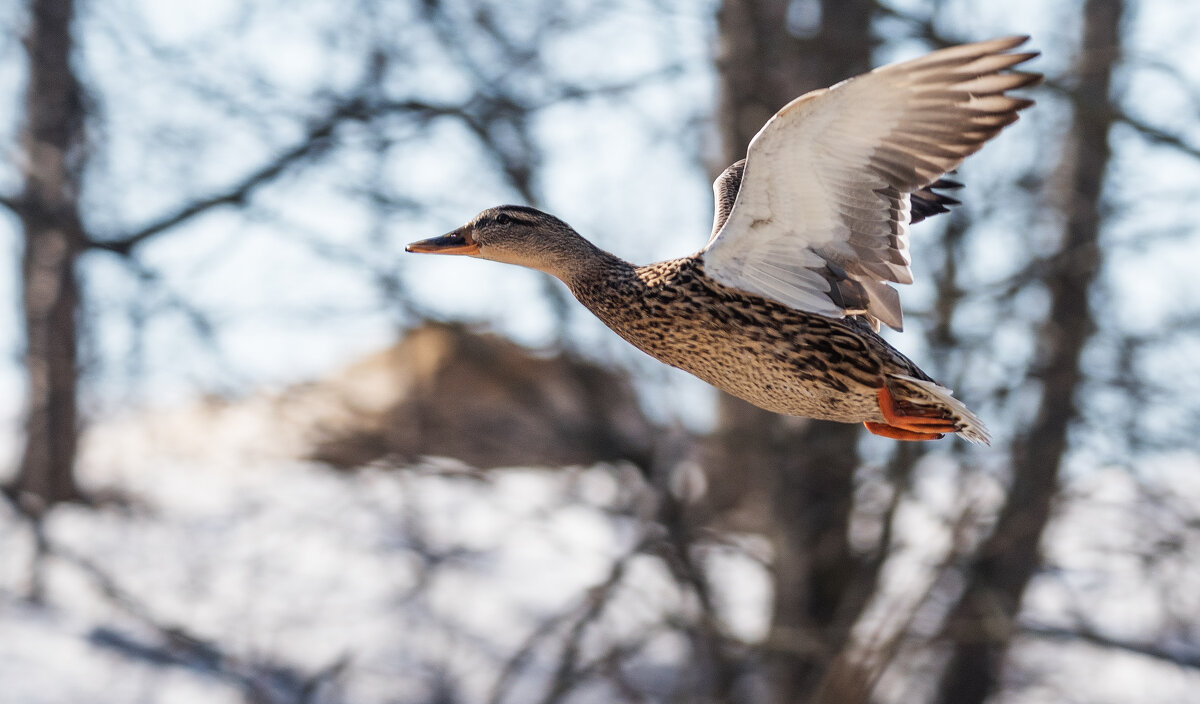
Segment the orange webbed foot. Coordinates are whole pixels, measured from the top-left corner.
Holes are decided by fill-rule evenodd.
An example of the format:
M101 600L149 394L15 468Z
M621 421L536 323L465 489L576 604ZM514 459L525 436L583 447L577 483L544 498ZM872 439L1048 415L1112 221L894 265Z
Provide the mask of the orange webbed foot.
M877 398L880 409L886 423L865 423L868 430L875 434L899 440L928 440L939 439L946 433L957 432L955 421L942 417L941 412L935 409L923 408L896 401L886 387L882 387L877 390Z
M864 424L869 431L874 434L892 439L910 441L922 441L935 440L943 438L945 434L939 433L918 432L880 423L864 422Z
M915 431L906 431L906 429L887 425L887 423L873 423L869 421L862 423L869 431L884 438L891 438L894 440L940 440L947 436L941 433L919 433Z

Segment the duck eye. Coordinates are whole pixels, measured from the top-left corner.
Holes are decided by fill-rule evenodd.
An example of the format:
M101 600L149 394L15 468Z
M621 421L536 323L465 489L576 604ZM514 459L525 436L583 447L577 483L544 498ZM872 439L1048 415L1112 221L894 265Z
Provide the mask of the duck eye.
M509 215L504 213L500 213L495 216L495 223L502 225L507 225L512 224L513 220Z

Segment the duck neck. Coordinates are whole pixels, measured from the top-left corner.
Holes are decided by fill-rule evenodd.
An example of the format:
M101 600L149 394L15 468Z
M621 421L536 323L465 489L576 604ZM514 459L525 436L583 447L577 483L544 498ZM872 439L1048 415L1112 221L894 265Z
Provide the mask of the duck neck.
M617 292L626 288L637 280L636 269L634 265L608 252L588 243L588 247L592 250L586 258L574 261L572 266L561 272L551 272L566 284L576 298L587 307L595 312L597 304L614 296Z
M586 239L572 232L572 238L554 241L554 246L548 246L537 254L536 263L532 262L527 265L541 270L554 276L562 281L571 289L626 269L632 270L632 265L616 256L596 246Z

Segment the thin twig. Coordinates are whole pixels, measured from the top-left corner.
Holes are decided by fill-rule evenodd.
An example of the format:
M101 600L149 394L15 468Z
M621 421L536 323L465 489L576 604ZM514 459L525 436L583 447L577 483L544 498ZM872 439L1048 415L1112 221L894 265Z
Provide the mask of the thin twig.
M1019 629L1022 634L1055 641L1078 642L1146 657L1180 667L1200 670L1200 651L1185 652L1181 650L1176 650L1151 642L1128 640L1102 634L1085 625L1079 625L1074 628L1027 622L1019 624Z

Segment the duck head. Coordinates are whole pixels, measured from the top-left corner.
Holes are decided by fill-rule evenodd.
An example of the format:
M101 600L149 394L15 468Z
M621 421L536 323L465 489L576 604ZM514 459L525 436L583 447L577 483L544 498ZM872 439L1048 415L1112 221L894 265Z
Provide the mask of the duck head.
M464 255L523 266L547 272L565 281L569 279L573 271L586 262L599 251L558 218L533 208L522 206L506 205L484 210L466 224L444 235L411 243L406 248L406 252Z

